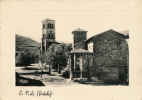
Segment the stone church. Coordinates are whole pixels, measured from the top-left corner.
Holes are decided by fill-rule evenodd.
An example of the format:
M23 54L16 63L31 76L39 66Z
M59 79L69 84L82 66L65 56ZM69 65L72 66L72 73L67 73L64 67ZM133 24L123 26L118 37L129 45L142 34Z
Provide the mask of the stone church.
M42 21L42 33L41 46L41 50L43 51L47 51L47 49L51 44L56 43L57 43L55 39L55 20L47 19L46 19Z

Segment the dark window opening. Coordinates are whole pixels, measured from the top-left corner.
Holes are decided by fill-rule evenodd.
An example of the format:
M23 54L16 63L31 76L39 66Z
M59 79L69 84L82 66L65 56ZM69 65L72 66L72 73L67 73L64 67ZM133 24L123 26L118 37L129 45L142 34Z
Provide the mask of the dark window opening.
M46 34L43 34L43 38L46 38Z
M50 39L50 32L48 35Z
M52 30L54 27L52 23L52 25Z
M48 25L48 28L50 28L50 22Z
M45 24L43 24L43 29L45 29Z
M50 23L48 23L48 28L49 28L53 29L54 27L54 25Z
M52 38L54 38L53 35L52 33Z

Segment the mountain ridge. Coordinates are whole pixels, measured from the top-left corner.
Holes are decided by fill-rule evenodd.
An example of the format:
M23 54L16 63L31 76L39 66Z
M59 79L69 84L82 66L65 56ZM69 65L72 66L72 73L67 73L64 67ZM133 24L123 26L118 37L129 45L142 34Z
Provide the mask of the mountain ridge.
M16 34L15 37L16 39L15 40L16 44L15 42L16 47L16 51L20 51L18 50L21 49L25 47L29 47L27 46L32 47L40 48L38 47L40 47L40 43L39 43L36 41L28 37L23 36Z

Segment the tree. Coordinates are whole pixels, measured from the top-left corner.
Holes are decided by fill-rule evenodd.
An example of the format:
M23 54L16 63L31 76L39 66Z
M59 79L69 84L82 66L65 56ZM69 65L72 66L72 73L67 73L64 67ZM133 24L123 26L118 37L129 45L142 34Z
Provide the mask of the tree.
M47 64L52 65L52 69L53 68L59 71L57 72L60 73L62 68L66 67L69 55L69 53L71 50L71 44L65 44L61 43L63 44L52 44L48 49L46 53L45 52L43 59L41 60L47 63Z
M31 64L32 63L37 63L39 58L39 56L37 52L36 51L32 51L28 49L24 49L24 50L20 52L20 53L16 58L16 65L23 66L27 66Z

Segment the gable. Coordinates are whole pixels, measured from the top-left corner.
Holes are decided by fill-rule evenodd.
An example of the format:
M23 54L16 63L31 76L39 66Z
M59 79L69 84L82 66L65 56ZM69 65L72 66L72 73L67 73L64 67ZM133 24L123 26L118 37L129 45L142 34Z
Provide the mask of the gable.
M113 30L110 30L103 32L97 35L91 37L85 41L87 43L88 45L88 43L93 41L94 43L98 41L106 40L110 41L116 39L125 39L125 36L122 34Z

